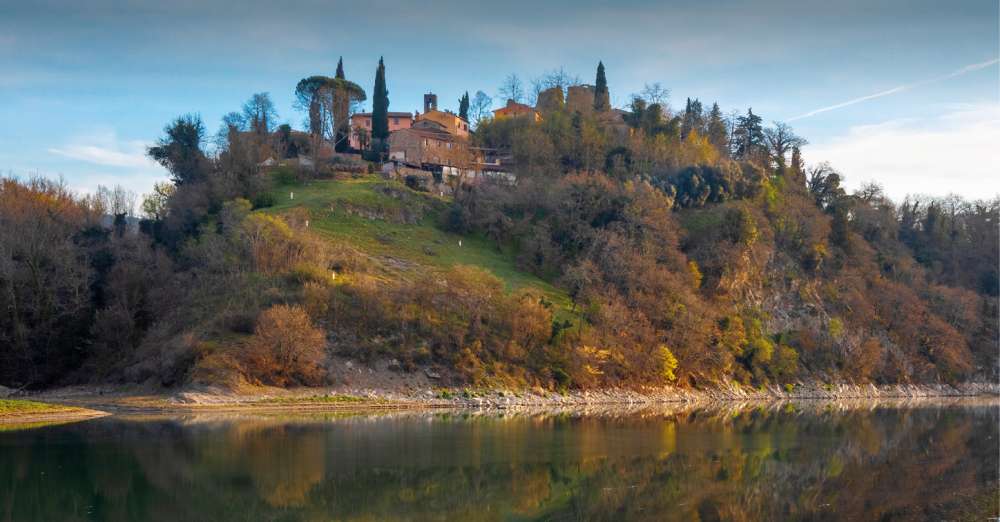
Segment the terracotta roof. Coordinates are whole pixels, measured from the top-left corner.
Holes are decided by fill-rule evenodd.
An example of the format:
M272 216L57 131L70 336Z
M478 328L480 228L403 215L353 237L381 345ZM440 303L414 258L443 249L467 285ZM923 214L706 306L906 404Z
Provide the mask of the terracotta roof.
M412 118L414 114L407 112L388 112L386 117L401 117ZM353 113L352 117L356 116L359 117L372 117L372 112L360 112L358 113Z
M531 112L535 110L531 106L513 101L514 100L508 100L506 105L500 108L493 111L494 113L501 112Z
M392 134L408 132L409 133L413 133L419 136L449 141L454 141L455 136L444 130L434 128L420 127L409 127L409 128L397 130Z
M449 118L455 118L463 122L468 123L465 119L454 113L446 110L444 111L436 109L432 109L422 114L418 114L417 117L424 119L429 119L433 120L435 115L439 114L443 115Z

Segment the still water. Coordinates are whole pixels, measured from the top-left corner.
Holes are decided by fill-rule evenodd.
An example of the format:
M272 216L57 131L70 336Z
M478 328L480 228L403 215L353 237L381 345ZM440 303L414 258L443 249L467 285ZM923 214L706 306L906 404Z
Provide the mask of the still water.
M798 405L679 409L624 409L516 413L426 412L306 416L230 415L155 417L110 417L65 425L0 431L0 520L153 520L176 521L268 520L491 520L981 520L997 514L1000 404L980 401L930 405Z

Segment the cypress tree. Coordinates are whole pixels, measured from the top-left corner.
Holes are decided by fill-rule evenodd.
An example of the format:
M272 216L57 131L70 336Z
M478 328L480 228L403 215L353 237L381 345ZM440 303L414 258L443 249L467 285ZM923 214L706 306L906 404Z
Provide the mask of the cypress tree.
M603 63L599 61L596 77L595 86L595 94L594 107L596 111L604 111L609 109L610 103L608 87Z
M691 116L692 108L692 102L689 96L686 100L686 104L684 114L682 119L681 128L681 138L684 139L690 133L692 120Z
M459 116L467 121L468 121L468 113L470 102L469 95L467 90L464 95L460 98L459 103Z
M385 78L385 69L382 57L380 57L379 63L377 69L373 92L372 137L381 147L389 136L388 123L388 111L389 101Z
M334 135L334 141L335 151L340 152L344 152L348 151L350 147L349 136L349 125L347 120L349 109L349 100L344 92L335 92L334 99L336 120L336 129ZM342 57L339 57L335 77L336 79L345 80Z
M804 166L800 148L798 145L792 147L791 164L791 170L792 174L797 181L804 181L805 179Z

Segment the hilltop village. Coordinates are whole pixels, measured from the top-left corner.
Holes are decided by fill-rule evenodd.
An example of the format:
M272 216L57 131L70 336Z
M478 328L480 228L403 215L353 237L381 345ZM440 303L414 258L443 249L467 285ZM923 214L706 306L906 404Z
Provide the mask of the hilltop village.
M549 87L537 89L534 106L508 98L502 106L479 115L478 120L470 122L468 93L460 101L459 113L439 107L437 94L430 92L423 95L423 109L412 112L383 112L384 129L381 139L375 129L377 112L351 112L339 125L333 109L328 110L330 123L309 126L323 134L323 128L341 126L341 130L332 129L327 139L304 132L289 131L300 144L297 151L309 150L312 143L318 145L313 154L295 158L308 166L314 162L376 160L384 174L414 183L428 190L432 186L450 194L452 185L448 180L459 180L466 184L485 177L512 184L517 179L510 147L487 147L473 138L478 123L518 119L537 124L556 111L598 118L604 129L624 140L632 131L626 121L631 112L611 107L606 84L601 92L594 84L569 84L573 79L564 76L549 81ZM331 79L326 94L321 87L312 91L331 105L339 95L338 90L354 92L354 101L365 99L360 87L342 88L345 80ZM321 110L313 110L311 117L324 118ZM277 164L278 160L270 156L265 165ZM512 95L521 97L515 85Z

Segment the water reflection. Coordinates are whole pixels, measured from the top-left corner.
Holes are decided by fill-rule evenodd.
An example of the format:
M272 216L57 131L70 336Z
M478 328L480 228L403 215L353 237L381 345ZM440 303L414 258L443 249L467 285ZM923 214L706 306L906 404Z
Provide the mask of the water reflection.
M108 418L35 430L0 433L0 520L821 520L909 520L979 518L997 513L998 404L830 409L823 406L763 408L713 408L486 414L465 412L407 413L338 417L205 416L139 419Z

